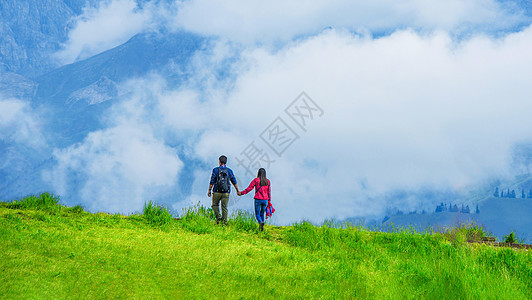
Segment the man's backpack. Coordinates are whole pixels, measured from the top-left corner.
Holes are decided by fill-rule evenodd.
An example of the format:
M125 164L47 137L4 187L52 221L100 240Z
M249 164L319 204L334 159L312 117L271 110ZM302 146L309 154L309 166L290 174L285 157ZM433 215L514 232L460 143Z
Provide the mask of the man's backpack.
M221 193L229 193L230 189L230 180L228 170L230 169L226 168L218 168L219 170L217 179L215 185L215 191Z

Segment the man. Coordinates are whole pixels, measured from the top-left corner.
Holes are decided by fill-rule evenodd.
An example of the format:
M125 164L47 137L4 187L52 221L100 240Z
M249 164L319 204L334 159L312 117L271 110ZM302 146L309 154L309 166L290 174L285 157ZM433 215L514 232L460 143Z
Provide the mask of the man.
M211 197L211 189L213 189L212 202L212 208L215 214L216 218L216 224L220 224L221 221L225 225L227 224L227 220L228 212L227 205L229 200L230 188L230 184L231 182L234 186L237 193L240 192L237 185L237 181L231 169L226 167L227 161L227 157L223 155L219 157L219 167L213 169L210 182L208 193L208 197ZM222 209L222 215L220 216L219 206L221 201Z

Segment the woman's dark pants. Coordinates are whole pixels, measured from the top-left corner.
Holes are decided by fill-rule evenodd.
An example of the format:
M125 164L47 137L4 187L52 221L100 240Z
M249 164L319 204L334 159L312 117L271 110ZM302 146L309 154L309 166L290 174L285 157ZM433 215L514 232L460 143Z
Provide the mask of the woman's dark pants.
M259 223L265 223L265 213L268 202L268 200L263 200L255 199L255 212L256 218Z

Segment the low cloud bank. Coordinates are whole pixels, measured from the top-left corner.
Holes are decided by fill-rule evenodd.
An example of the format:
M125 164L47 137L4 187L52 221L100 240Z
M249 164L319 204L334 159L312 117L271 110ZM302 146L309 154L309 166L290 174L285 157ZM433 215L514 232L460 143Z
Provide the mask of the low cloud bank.
M78 173L76 180L82 180L81 197L95 209L126 212L138 210L142 203L161 190L169 194L178 189L178 177L191 179L189 192L173 203L176 210L198 202L210 206L206 191L211 169L221 153L229 156L229 164L241 180L239 187L245 188L256 172L256 166L249 175L237 161L245 156L243 152L252 142L273 160L267 166L272 185L272 197L278 211L274 220L280 225L304 219L320 222L330 218L382 216L391 206L407 210L432 209L439 199L423 197L433 191L442 191L454 203L480 183L495 177L510 175L511 150L514 144L530 138L532 125L528 113L532 107L527 79L531 76L532 58L528 51L532 45L532 29L528 28L502 38L478 37L456 43L446 32L422 34L407 30L377 39L334 30L327 31L274 52L264 48L244 48L230 67L230 81L219 81L206 75L220 67L225 57L234 57L233 48L218 45L216 54L210 49L197 55L203 58L211 57L212 65L200 59L192 67L203 80L191 78L179 88L169 86L163 76L151 76L135 80L125 85L130 94L108 112L110 128L90 134L82 144L54 152L58 165L54 174L69 170ZM303 131L284 111L303 90L324 112L310 121ZM278 156L260 136L279 117L300 137ZM233 199L233 208L251 209L252 195ZM58 188L72 178L58 175Z
M44 140L41 132L40 121L40 117L38 113L34 112L28 102L12 98L4 99L0 98L0 141L28 145L33 148L38 148L44 146Z
M442 199L431 196L439 193L454 203L463 201L472 190L494 178L511 177L520 147L514 147L531 140L532 126L528 113L531 109L529 81L532 68L532 27L517 29L528 21L521 8L496 1L399 2L381 1L370 4L360 1L341 1L331 5L315 0L302 7L276 1L267 6L255 3L232 1L220 5L201 1L145 3L141 6L130 0L103 1L97 8L87 8L74 25L64 49L58 54L66 64L122 43L134 34L148 30L185 30L212 37L211 46L199 51L186 68L190 75L182 85L174 86L165 79L177 76L173 72L133 79L120 85L126 93L105 115L108 128L90 133L83 142L54 152L57 165L46 174L60 193L75 198L93 210L128 212L138 211L147 199L163 199L176 210L197 203L210 206L206 193L210 172L220 154L225 154L240 180L239 185L243 189L252 178L258 166L267 167L277 211L274 222L284 224L304 219L320 222L328 218L378 217L394 206L404 211L430 209ZM304 126L285 112L303 91L322 112L306 119ZM288 148L274 148L264 137L280 124L286 127ZM251 209L253 196L232 197L232 208ZM261 163L240 164L253 145ZM506 32L496 38L489 33Z
M167 188L175 185L182 165L181 161L173 149L168 147L150 133L150 129L142 126L132 126L122 125L101 131L93 132L80 144L54 152L54 158L57 162L57 166L47 176L53 180L57 192L61 195L66 195L72 204L80 204L91 211L99 211L128 213L139 211L145 201L154 199L161 195Z
M502 38L477 37L457 43L443 32L424 35L410 31L399 31L387 37L373 39L332 30L275 52L259 48L245 52L234 87L211 118L219 124L222 116L225 124L215 130L207 130L195 146L203 161L212 161L221 152L229 154L236 169L236 160L249 143L254 141L277 160L269 169L279 210L278 221L284 223L305 219L320 221L329 218L359 217L381 215L391 206L404 210L431 209L439 199L416 197L430 194L421 191L434 190L455 198L448 201L461 201L475 186L495 177L502 178L510 175L511 150L514 144L529 138L531 125L527 115L531 108L529 89L525 78L529 78L532 59L527 50L532 46L532 29L528 29ZM288 123L301 137L279 158L258 136L278 115L288 119L284 110L301 91L305 91L324 111L323 117L312 121L307 131L302 131L293 123ZM240 138L231 145L223 144L223 134L216 131L226 132ZM203 194L205 178L198 178L195 193ZM412 196L399 197L398 191L408 191ZM213 98L212 103L221 103L222 99Z

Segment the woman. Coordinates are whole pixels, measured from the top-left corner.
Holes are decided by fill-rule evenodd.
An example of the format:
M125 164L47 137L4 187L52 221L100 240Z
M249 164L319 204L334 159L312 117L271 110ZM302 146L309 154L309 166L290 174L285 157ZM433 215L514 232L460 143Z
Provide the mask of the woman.
M254 195L255 203L255 210L256 218L259 224L260 231L264 231L265 213L268 203L271 199L271 186L269 181L266 176L266 170L263 168L259 168L257 178L254 179L246 189L237 194L240 196L246 194L255 188L255 197Z

